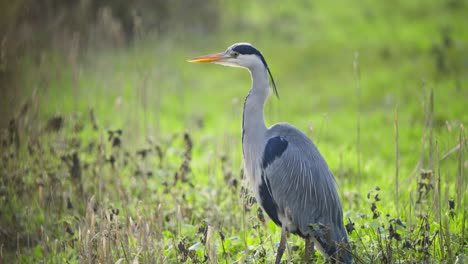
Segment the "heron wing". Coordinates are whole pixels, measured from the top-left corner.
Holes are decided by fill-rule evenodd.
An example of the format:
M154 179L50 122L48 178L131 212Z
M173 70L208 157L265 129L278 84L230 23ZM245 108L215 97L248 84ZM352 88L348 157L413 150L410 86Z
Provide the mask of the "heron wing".
M282 124L273 126L269 131L269 137L265 149L263 161L263 167L262 184L266 185L272 200L271 204L276 205L277 215L282 214L297 230L290 230L304 236L315 235L311 225L324 225L330 227L330 229L339 231L336 235L332 234L334 240L338 241L347 238L342 221L342 211L333 176L325 160L310 139L297 129L287 124Z
M269 216L277 225L281 226L278 213L278 205L275 200L272 196L271 184L269 179L266 175L265 171L262 171L261 178L261 182L259 188L259 192L260 202L262 206L265 211ZM262 168L266 168L273 162L278 158L280 158L283 153L288 147L288 141L280 136L276 136L269 139L266 145L263 156L262 163Z

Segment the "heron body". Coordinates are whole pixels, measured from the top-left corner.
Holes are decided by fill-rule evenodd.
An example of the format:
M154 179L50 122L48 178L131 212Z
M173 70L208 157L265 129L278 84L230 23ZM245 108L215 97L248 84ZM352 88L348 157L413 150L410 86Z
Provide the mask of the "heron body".
M251 72L252 86L245 100L244 106L242 128L243 161L248 180L257 200L263 209L274 222L282 228L282 236L277 254L276 263L280 262L285 246L285 241L289 232L303 237L306 241L306 260L308 257L308 243L311 239L319 250L326 256L337 262L351 263L352 259L347 234L342 221L342 210L334 179L325 160L311 140L303 133L293 126L286 123L278 123L267 129L264 120L264 106L269 94L270 87L269 74L274 91L278 95L272 75L262 54L253 45L246 43L236 43L222 53L198 57L191 60L193 62L211 62L227 66L247 68Z

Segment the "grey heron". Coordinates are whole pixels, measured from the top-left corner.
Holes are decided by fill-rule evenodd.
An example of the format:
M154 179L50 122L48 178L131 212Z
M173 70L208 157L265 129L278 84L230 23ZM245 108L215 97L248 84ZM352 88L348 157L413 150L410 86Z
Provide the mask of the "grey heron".
M226 66L245 68L251 73L252 85L244 103L242 127L242 141L243 161L248 180L258 202L274 223L281 227L281 239L277 250L276 263L280 263L283 254L286 247L286 240L290 233L298 235L305 239L305 254L304 259L308 261L310 248L315 244L321 253L326 257L336 262L345 263L352 263L352 258L347 233L343 223L343 217L342 208L336 188L335 180L325 160L313 142L303 133L292 125L285 123L278 123L267 129L264 120L264 106L269 94L270 80L275 93L278 98L277 88L269 68L262 54L252 45L248 43L236 43L227 48L224 52L192 58L189 62L209 62Z

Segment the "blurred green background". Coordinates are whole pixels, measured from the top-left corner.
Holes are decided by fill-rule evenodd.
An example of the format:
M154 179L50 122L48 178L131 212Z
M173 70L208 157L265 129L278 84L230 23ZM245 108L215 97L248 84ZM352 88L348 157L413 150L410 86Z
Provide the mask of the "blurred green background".
M214 258L244 262L273 261L274 242L257 255L262 234L272 241L279 240L279 230L270 225L260 234L248 234L257 220L255 210L243 210L245 200L239 197L240 190L225 194L226 180L241 182L241 118L243 101L250 87L250 78L246 71L210 65L194 65L186 62L190 57L222 51L235 42L250 42L264 54L277 84L281 100L271 97L265 109L267 125L286 120L311 136L324 155L337 179L345 213L345 222L362 223L361 235L351 235L358 260L392 263L397 260L421 261L427 256L419 251L401 251L397 240L392 255L378 246L379 229L359 215L371 213L365 195L379 185L384 202L381 214L403 219L408 241L418 241L410 235L425 214L433 228L425 231L444 233L443 216L450 200L456 201L457 219L447 223L446 235L465 234L467 204L465 170L467 166L464 124L468 123L468 30L466 20L468 3L462 0L434 1L227 1L174 0L94 1L20 0L0 3L0 90L0 125L3 141L2 204L0 231L6 259L54 261L88 261L114 262L121 258L128 262L133 259L145 262L166 262L185 261L180 243L195 243L192 233L201 222L232 238L242 233L242 243L224 247L224 238L187 250L214 263ZM152 229L161 239L150 244L156 249L138 252L139 235L126 234L127 247L109 249L109 253L86 247L87 240L75 231L72 237L79 246L64 242L59 248L49 245L53 239L65 240L56 224L65 222L65 229L92 230L87 209L92 200L102 205L102 216L111 207L120 208L122 225L129 225L137 203L147 208L168 204L155 215L177 215L176 219ZM429 258L449 262L466 253L466 234L447 239L435 234ZM149 159L132 163L131 168L102 165L113 157L119 161L147 147L153 151ZM182 159L190 161L189 185L177 186L172 177ZM73 173L64 158L78 152L81 191L74 191ZM123 130L121 137L122 150L115 150L107 132ZM43 206L42 189L58 200L48 210ZM420 205L421 182L429 181L426 206ZM181 140L182 132L191 136L190 159ZM28 149L41 141L42 159ZM190 231L170 227L172 222L196 228ZM152 175L141 180L134 170L148 170ZM43 216L26 223L30 211L39 212ZM62 210L67 199L76 204L71 211ZM366 253L359 241L374 244ZM156 220L143 213L143 222ZM152 144L158 146L166 161L162 159ZM299 259L299 252L291 253L292 261ZM256 220L246 225L240 217ZM185 260L197 262L188 252ZM34 237L23 244L22 236ZM452 246L454 253L443 253ZM201 188L209 194L200 196ZM231 201L225 205L221 197Z

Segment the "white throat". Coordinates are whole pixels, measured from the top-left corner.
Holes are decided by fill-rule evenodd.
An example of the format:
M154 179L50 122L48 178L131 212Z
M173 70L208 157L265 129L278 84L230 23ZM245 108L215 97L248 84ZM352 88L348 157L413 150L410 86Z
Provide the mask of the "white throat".
M243 132L242 136L243 156L245 171L250 182L250 184L255 184L259 183L261 175L261 159L266 142L265 142L265 134L267 131L264 120L264 106L269 94L269 82L267 70L263 65L254 65L248 69L250 70L252 81L252 86L250 91L245 100L243 116Z

